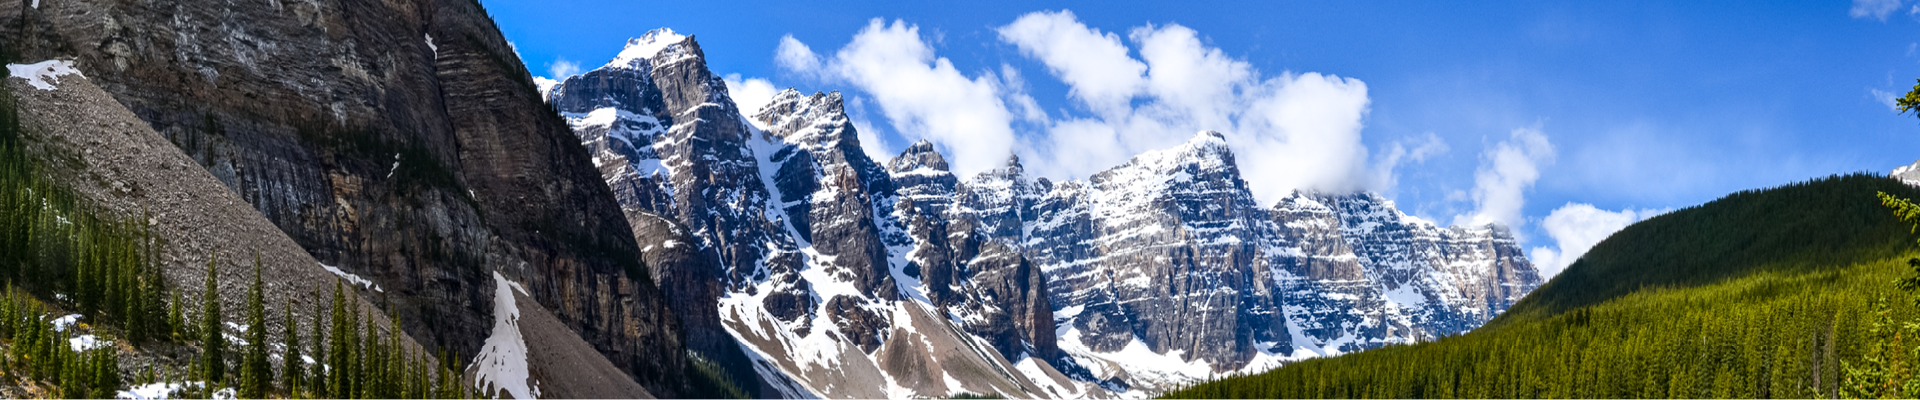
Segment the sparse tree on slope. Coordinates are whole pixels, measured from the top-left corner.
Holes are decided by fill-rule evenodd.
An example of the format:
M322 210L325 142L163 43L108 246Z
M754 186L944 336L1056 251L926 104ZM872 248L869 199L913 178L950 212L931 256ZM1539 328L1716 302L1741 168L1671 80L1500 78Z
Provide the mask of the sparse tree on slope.
M286 350L282 355L283 360L281 386L290 397L300 397L300 385L304 377L304 370L302 346L297 323L290 300L283 300L283 307L285 345Z
M240 396L246 398L263 398L271 386L272 374L268 358L266 326L262 290L261 267L258 253L254 265L254 279L249 290L246 307L248 312L247 320L248 326L245 333L247 345L242 361Z
M203 293L203 305L201 315L200 333L202 337L204 379L208 382L223 382L225 370L224 355L225 341L221 324L221 306L218 293L216 258L210 256L205 275L205 289Z

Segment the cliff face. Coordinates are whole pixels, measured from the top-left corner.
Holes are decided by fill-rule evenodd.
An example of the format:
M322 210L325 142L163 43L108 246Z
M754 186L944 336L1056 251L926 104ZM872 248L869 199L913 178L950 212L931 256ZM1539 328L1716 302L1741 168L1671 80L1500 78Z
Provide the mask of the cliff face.
M386 290L361 295L392 301L408 332L428 344L467 354L477 353L489 330L494 271L525 285L531 297L612 362L660 395L678 394L684 360L678 324L640 261L641 254L616 200L567 125L544 104L528 73L477 3L465 0L383 2L345 1L213 3L48 2L0 1L0 32L25 59L70 58L94 82L201 165L319 261L373 280Z
M1400 213L1378 195L1299 193L1270 208L1256 203L1222 134L1206 132L1175 148L1151 152L1079 182L1029 177L1017 157L996 169L965 179L954 175L933 144L922 141L882 164L864 153L838 93L779 92L761 110L739 110L722 82L703 66L705 54L695 39L661 28L629 41L619 56L603 67L546 86L547 100L561 110L630 215L657 279L672 293L690 339L722 347L728 335L745 348L764 389L790 396L945 396L961 391L1054 397L1144 395L1215 374L1264 370L1286 362L1456 333L1480 325L1540 282L1511 237L1499 227L1442 228Z

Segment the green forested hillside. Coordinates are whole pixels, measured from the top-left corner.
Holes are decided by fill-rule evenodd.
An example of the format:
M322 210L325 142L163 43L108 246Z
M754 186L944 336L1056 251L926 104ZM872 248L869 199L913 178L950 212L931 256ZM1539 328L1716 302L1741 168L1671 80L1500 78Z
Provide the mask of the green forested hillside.
M1601 242L1572 265L1488 324L1492 326L1547 316L1612 299L1648 287L1692 287L1760 271L1802 272L1888 257L1913 248L1908 226L1895 219L1876 197L1877 191L1909 199L1920 196L1920 190L1890 178L1854 173L1768 189L1742 191L1702 205L1682 209L1632 225Z
M1167 394L1173 398L1374 398L1573 397L1577 398L1726 397L1742 398L1896 396L1913 371L1909 362L1919 329L1902 326L1920 315L1911 294L1896 289L1894 280L1915 274L1906 261L1914 255L1911 225L1897 220L1874 194L1880 191L1910 199L1920 192L1889 178L1851 174L1764 190L1743 192L1636 224L1601 242L1580 261L1487 326L1467 334L1426 343L1386 347L1338 357L1299 362L1263 374L1225 378Z

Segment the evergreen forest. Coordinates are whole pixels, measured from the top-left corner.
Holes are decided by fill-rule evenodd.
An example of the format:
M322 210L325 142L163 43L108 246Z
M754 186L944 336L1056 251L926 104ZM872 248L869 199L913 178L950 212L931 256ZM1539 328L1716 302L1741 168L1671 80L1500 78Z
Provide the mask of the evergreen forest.
M1396 345L1335 357L1303 361L1260 374L1228 377L1166 393L1166 398L1910 398L1920 394L1915 361L1920 358L1920 308L1913 290L1920 274L1913 232L1920 212L1902 199L1920 198L1920 191L1893 179L1865 174L1853 174L1734 194L1706 204L1676 211L1630 226L1595 246L1586 256L1485 327L1468 333L1417 344Z

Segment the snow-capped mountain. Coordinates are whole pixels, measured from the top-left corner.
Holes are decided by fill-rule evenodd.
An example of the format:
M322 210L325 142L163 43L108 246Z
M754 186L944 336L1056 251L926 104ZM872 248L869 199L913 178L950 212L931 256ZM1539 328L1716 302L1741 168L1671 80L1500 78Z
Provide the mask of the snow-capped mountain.
M568 119L626 210L651 271L684 323L688 349L710 359L730 360L725 351L741 348L762 395L794 397L935 397L966 393L1058 398L1139 396L1220 373L1264 370L1288 361L1464 332L1483 323L1541 283L1510 234L1500 227L1444 228L1401 213L1379 195L1298 192L1270 208L1256 204L1222 135L1205 131L1181 146L1148 153L1080 182L1028 177L1018 159L974 177L956 177L932 143L918 142L884 164L867 157L836 93L780 92L761 110L738 110L722 80L709 71L696 39L660 29L634 40L607 66L542 85L548 100Z

